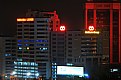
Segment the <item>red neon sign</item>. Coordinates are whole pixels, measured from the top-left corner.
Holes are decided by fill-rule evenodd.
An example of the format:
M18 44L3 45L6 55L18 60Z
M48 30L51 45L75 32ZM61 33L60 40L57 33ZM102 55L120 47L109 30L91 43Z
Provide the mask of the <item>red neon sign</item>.
M89 31L94 31L95 27L94 29L94 26L90 26L88 27Z
M60 31L65 31L65 26L60 26Z

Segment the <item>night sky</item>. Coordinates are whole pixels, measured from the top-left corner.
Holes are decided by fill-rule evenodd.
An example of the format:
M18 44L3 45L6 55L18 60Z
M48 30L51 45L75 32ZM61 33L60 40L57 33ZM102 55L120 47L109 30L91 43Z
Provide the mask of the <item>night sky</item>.
M62 24L64 24L69 30L76 29L81 29L83 21L83 17L84 17L83 13L83 9L84 1L82 0L2 0L0 3L0 19L1 17L0 22L0 34L16 34L16 18L19 17L24 17L24 16L28 9L35 9L33 10L37 9L41 10L52 11L56 10L58 14Z

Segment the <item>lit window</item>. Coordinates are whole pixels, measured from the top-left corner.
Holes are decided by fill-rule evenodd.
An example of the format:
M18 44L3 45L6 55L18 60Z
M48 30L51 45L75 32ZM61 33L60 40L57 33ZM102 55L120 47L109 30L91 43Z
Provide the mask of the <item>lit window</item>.
M22 50L22 47L19 47L19 50Z
M18 42L22 42L22 40L18 40Z
M27 50L29 50L29 47L27 47Z
M11 56L11 54L5 54L5 56Z
M22 46L22 44L18 44L18 46Z

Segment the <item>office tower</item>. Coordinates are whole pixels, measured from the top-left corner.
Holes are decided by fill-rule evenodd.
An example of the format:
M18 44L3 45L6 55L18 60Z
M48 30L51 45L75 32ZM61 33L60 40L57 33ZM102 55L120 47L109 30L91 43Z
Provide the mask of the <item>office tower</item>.
M15 56L16 50L16 36L12 36L0 35L0 75L2 79L0 80L9 80L10 78L11 72L13 71L14 67Z
M100 38L102 38L101 34L93 34L91 33L85 34L85 31L81 30L83 31L70 31L66 30L64 31L55 31L51 32L51 54L52 70L52 80L56 80L54 79L58 78L62 79L62 77L57 74L57 66L83 66L85 69L85 71L89 72L89 70L93 69L91 68L97 65L98 67L102 61L102 47L101 49L102 45L99 43L102 43L102 39Z
M65 32L57 31L59 32L55 31L57 32L51 32L51 59L52 57L51 62L53 63L57 63L59 65L65 65L66 63L66 50L65 52L66 47L66 43L65 39L66 37L65 36Z
M101 31L102 34L105 35L105 38L103 35L102 41L103 39L103 43L101 44L104 44L103 48L104 56L109 55L110 55L110 63L113 64L117 63L121 63L121 39L120 35L121 27L120 29L121 23L120 25L121 21L121 15L120 17L121 11L121 9L120 11L121 6L119 2L119 0L111 0L113 1L107 0L88 0L86 4L85 5L85 22L86 28L87 30L88 26L92 25L96 28L94 29Z
M59 27L60 23L60 21L57 14L56 15L56 11L52 12L45 11L47 12L36 10L37 11L33 11L29 10L26 14L26 16L21 18L17 18L17 43L18 47L17 52L17 60L13 63L15 63L14 69L15 68L13 72L13 76L17 77L21 79L34 78L42 77L48 79L50 78L50 59L50 32L53 31L57 31Z

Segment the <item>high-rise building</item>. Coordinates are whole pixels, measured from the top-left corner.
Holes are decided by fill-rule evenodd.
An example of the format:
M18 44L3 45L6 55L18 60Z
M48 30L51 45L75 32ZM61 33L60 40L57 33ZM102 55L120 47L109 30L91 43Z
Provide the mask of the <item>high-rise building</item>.
M63 78L60 76L58 76L57 72L57 66L82 66L84 67L86 72L90 72L88 71L92 69L92 67L93 67L97 65L97 66L101 64L99 63L106 62L107 64L108 60L107 61L102 58L102 44L99 43L102 43L102 39L100 38L102 38L101 34L89 33L86 34L85 31L81 30L83 31L69 31L65 30L67 31L55 31L51 32L51 54L52 70L52 76L53 80L54 80L58 77L60 78L60 80Z
M33 11L29 10L26 14L26 16L21 18L17 18L17 59L14 63L15 66L14 67L13 75L21 79L32 78L36 78L40 77L40 76L45 78L48 79L51 77L50 68L50 47L50 32L53 31L57 31L60 25L60 21L57 14L56 15L56 11L52 12L48 12L38 11L40 10Z
M10 77L11 73L14 69L14 63L16 55L15 56L16 50L16 36L12 36L0 35L0 77L2 77L2 79L0 80L10 80Z
M103 36L102 41L103 39L103 43L102 44L104 45L102 51L103 49L104 55L104 56L109 55L110 55L110 62L111 64L116 63L121 63L121 39L120 35L121 30L120 26L121 28L121 3L120 5L119 0L111 0L113 1L109 0L88 0L86 4L85 2L85 22L86 28L87 30L88 26L94 26L96 30L102 31L100 32L104 35L106 36Z

